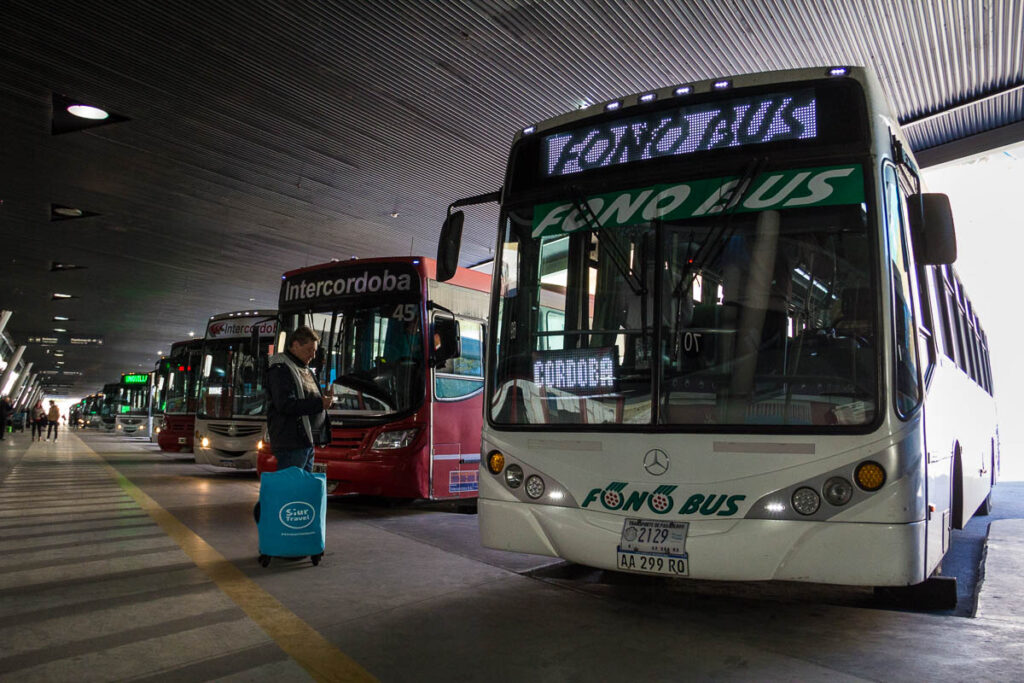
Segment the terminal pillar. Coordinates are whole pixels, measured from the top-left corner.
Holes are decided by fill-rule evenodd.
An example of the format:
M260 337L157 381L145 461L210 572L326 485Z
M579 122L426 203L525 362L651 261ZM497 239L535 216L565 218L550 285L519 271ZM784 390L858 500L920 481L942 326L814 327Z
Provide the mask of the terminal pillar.
M25 345L20 345L16 350L12 357L8 362L2 376L0 376L0 396L7 395L6 388L14 373L17 365L20 361L26 349Z
M19 392L30 376L33 365L33 362L28 362L13 384L9 394L12 400L19 395Z
M33 373L27 382L23 384L20 392L17 398L14 402L15 410L19 409L19 406L28 401L27 400L35 390L39 376L38 374Z

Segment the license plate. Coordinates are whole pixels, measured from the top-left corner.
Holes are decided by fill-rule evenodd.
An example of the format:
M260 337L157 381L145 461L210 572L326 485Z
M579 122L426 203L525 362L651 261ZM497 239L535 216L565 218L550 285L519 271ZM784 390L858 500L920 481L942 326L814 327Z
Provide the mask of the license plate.
M312 468L313 473L322 473L326 474L327 470L327 463L320 463L314 462Z
M626 519L624 522L617 553L617 567L622 570L678 576L685 576L689 575L688 556L685 547L689 523L660 520Z

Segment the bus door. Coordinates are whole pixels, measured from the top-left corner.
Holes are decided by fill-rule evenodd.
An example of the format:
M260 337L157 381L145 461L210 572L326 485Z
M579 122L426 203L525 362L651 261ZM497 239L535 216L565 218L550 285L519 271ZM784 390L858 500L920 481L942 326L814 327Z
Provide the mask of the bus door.
M484 325L478 321L460 318L461 355L435 365L432 371L431 434L431 498L461 498L476 497L478 489L478 467L481 455ZM431 340L435 339L434 328L438 318L452 318L442 313L435 313L431 320Z

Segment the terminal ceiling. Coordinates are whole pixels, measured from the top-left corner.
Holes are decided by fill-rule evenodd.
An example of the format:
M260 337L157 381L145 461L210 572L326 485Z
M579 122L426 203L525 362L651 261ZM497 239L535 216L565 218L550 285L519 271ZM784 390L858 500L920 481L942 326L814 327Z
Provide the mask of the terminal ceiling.
M49 376L75 396L93 391L125 371L150 368L171 342L202 332L209 314L275 306L282 271L339 258L433 253L446 206L459 197L497 190L514 130L556 114L641 90L739 73L819 65L867 65L878 73L921 160L937 162L1024 140L1024 0L703 1L687 0L419 0L187 2L0 0L0 264L0 308L15 311L7 330L16 343L59 326L78 336L103 336L103 347L65 348L63 376ZM469 212L462 254L463 266L488 259L494 240L496 209ZM116 123L54 135L64 97L101 107L115 114ZM48 348L30 345L26 354L36 370L57 370ZM54 205L82 210L82 218L54 220ZM74 300L52 301L53 292L72 293Z

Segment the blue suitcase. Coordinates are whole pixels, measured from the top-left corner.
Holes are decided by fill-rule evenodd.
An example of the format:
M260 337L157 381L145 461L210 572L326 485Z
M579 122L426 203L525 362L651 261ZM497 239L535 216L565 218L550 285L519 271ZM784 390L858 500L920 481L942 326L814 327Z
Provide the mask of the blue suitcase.
M318 565L323 556L325 545L326 479L324 473L314 474L297 467L289 467L281 471L266 472L261 475L257 522L259 542L260 564L264 567L268 566L272 557L296 558L309 555L314 565Z

